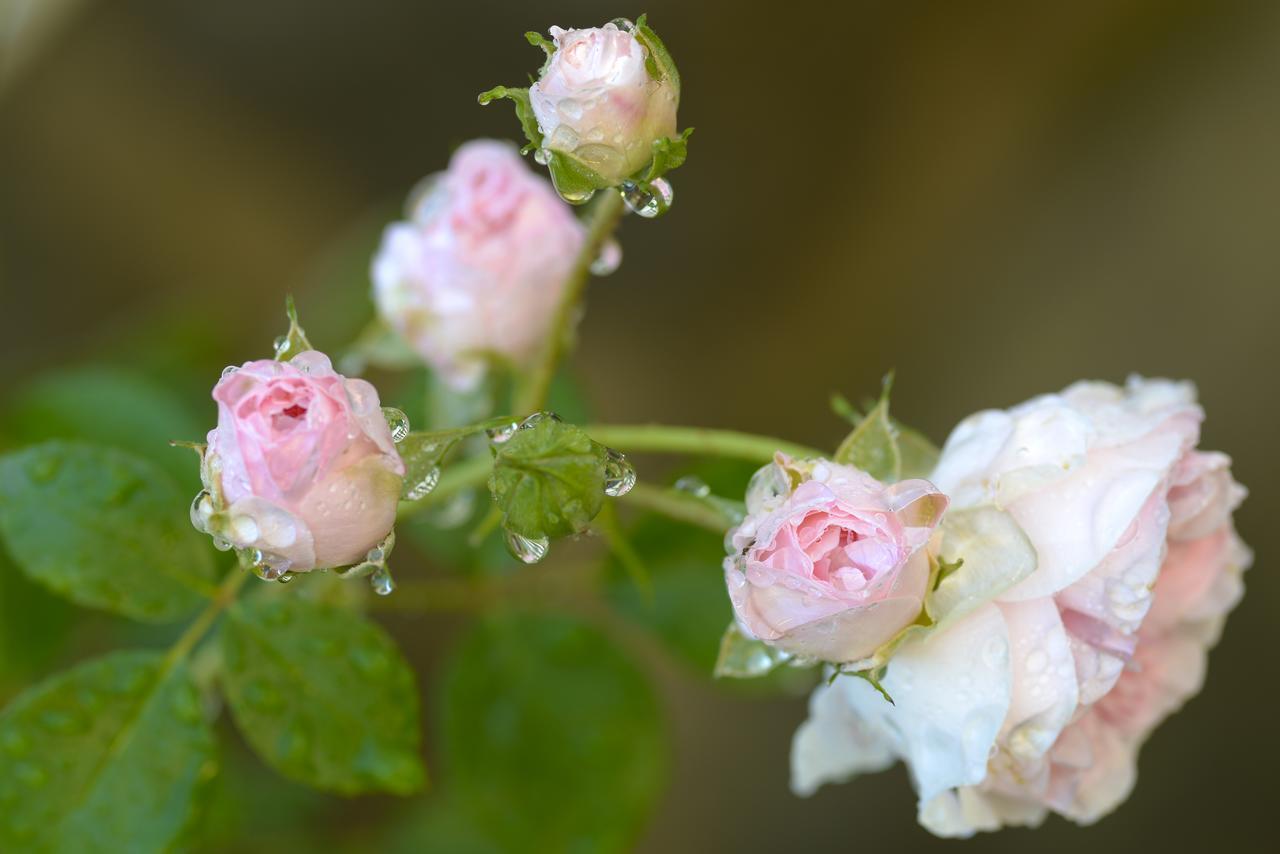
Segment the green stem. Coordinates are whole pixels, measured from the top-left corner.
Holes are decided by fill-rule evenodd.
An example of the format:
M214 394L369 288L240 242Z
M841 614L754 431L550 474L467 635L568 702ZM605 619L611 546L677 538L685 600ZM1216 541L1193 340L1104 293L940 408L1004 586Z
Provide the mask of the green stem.
M735 523L697 497L671 489L666 489L643 483L638 483L625 495L624 500L631 504L716 533L722 534Z
M590 275L590 267L615 229L625 209L621 194L612 188L598 193L586 219L586 238L568 278L549 331L544 340L542 350L517 398L516 411L528 414L544 407L551 382L571 334L571 330Z
M166 671L182 661L202 638L222 611L235 600L238 591L250 574L238 566L231 569L217 589L211 601L204 610L188 627L169 650L165 660Z
M675 427L659 425L592 425L584 428L597 442L628 452L662 452L725 457L760 463L770 463L778 450L794 457L808 458L826 456L822 451L780 439L733 431L691 427Z

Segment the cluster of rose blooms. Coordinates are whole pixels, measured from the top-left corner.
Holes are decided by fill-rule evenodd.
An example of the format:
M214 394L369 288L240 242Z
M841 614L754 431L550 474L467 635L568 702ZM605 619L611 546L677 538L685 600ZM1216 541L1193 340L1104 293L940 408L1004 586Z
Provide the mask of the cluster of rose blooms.
M1227 456L1196 450L1202 416L1189 384L1134 379L1126 388L1087 382L1004 411L979 412L956 427L929 477L884 484L856 468L828 460L779 458L751 481L745 519L728 533L725 575L739 630L796 661L825 663L832 678L816 690L792 749L793 788L800 793L902 760L911 768L924 826L943 836L1038 822L1050 811L1087 823L1116 807L1134 784L1136 751L1154 727L1200 687L1208 649L1242 591L1240 576L1251 560L1230 519L1244 492L1231 478ZM306 350L228 370L212 392L220 413L204 461L205 486L192 516L223 545L254 553L277 575L375 561L392 530L406 468L372 385L339 375L320 352ZM473 388L494 363L525 367L544 344L564 288L587 240L584 227L552 187L506 143L479 140L459 147L448 167L411 200L408 221L390 226L371 268L378 314L440 377L457 389ZM546 153L572 156L615 187L644 168L655 142L674 136L678 85L652 75L649 52L626 25L552 32L548 62L527 96Z

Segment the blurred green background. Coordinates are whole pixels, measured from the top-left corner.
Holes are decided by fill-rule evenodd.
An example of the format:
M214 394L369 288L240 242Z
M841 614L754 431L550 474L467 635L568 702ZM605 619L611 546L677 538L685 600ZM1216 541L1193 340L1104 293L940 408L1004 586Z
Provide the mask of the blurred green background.
M208 390L223 365L265 355L281 327L283 294L294 292L313 341L337 347L369 318L367 259L407 190L468 137L518 135L507 106L477 107L474 94L497 83L517 83L542 60L520 34L554 24L584 26L645 10L678 61L685 83L680 123L698 128L667 218L624 222L622 269L593 285L575 366L598 421L687 423L738 428L831 447L844 431L827 407L828 394L873 395L883 372L896 367L895 414L940 441L959 417L1088 378L1120 380L1133 371L1196 380L1208 414L1203 444L1232 454L1237 478L1252 490L1237 524L1258 555L1246 596L1211 659L1206 691L1158 731L1141 756L1139 787L1124 808L1091 829L1052 819L1040 830L985 835L963 846L985 851L1220 847L1269 851L1277 761L1275 631L1280 589L1268 558L1280 544L1277 437L1280 344L1280 3L1089 0L1071 3L752 3L424 2L0 0L0 394L5 444L106 426L147 447L195 492L194 464L159 444L176 430L197 439L215 417ZM806 712L803 693L743 691L712 684L698 668L640 641L640 668L659 684L656 705L635 708L663 721L672 744L628 771L667 782L637 841L640 851L936 850L944 846L914 825L914 798L901 768L797 800L787 791L789 737ZM462 850L466 833L451 825L449 771L431 763L440 790L407 805L390 798L328 799L279 780L243 750L229 750L210 818L207 850ZM0 567L0 697L96 650L167 637L63 606L4 567ZM463 619L437 614L386 621L421 674L429 759L448 716L433 698ZM137 373L182 404L123 429L115 389ZM51 382L37 377L91 363L130 373ZM542 804L559 781L532 779L529 797ZM694 560L683 572L717 574L714 541L706 567ZM560 685L566 703L591 702ZM527 665L508 659L512 683ZM420 571L407 557L398 578Z

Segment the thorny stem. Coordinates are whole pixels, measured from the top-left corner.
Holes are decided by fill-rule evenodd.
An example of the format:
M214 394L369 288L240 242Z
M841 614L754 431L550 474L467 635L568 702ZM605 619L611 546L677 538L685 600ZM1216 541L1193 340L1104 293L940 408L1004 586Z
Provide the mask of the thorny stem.
M589 277L590 267L615 229L625 209L621 194L612 188L599 192L587 216L587 232L585 240L573 267L556 310L550 330L544 340L542 350L517 398L517 411L529 414L544 407L552 378L567 346Z

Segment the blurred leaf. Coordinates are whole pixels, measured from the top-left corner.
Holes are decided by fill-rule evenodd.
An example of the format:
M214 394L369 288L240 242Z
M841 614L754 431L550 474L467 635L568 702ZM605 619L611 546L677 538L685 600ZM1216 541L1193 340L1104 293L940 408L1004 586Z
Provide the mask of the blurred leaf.
M529 538L565 536L583 531L598 514L604 499L606 450L578 427L545 416L530 428L518 430L498 448L489 482L491 493L504 514L504 528Z
M431 796L430 801L415 804L412 812L405 823L392 829L389 840L378 848L391 854L502 854L513 849L503 847L490 836L490 831L468 813L467 807L456 799L446 796Z
M124 651L90 662L41 683L16 699L0 717L0 802L5 805L0 824L0 851L168 851L192 817L198 789L214 774L213 737L202 713L197 693L182 663L168 667L161 653Z
M170 439L201 440L211 425L199 422L173 393L142 375L118 368L93 365L42 375L15 395L5 419L5 432L19 443L32 443L56 438L86 440L127 450L158 464L182 484L198 485L198 466L193 456L169 447Z
M81 605L108 610L140 620L162 622L176 619L195 609L210 590L214 566L208 546L186 519L187 500L164 472L148 462L121 451L81 443L54 441L0 456L0 530L15 561L32 578Z
M902 463L895 430L889 418L889 396L892 384L892 375L886 377L881 399L844 440L836 451L834 458L835 462L853 466L886 483L892 483L900 478Z
M420 789L426 778L419 754L419 715L414 676L393 641L380 627L356 613L327 604L288 597L242 599L231 608L220 637L224 663L224 688L231 711L244 737L269 764L285 776L316 787L349 795L375 789L403 795Z
M753 638L744 635L736 622L730 622L723 635L714 669L715 677L744 678L754 678L767 675L777 668L791 661L794 657Z
M442 729L450 792L479 834L492 840L500 849L539 852L629 851L656 801L665 777L666 753L660 709L644 676L599 632L566 618L522 616L491 619L476 626L453 656L442 683Z
M10 561L0 549L0 701L6 698L13 685L27 682L33 674L43 671L65 643L76 612L71 606L28 579Z
M901 461L900 479L926 478L931 475L937 464L940 454L939 449L921 433L895 420L893 424L897 434L897 440Z

